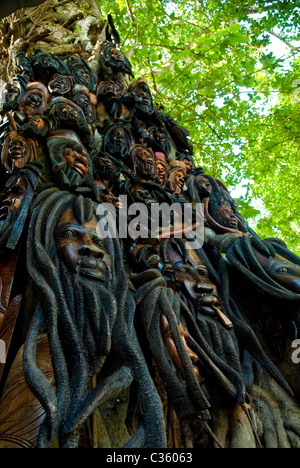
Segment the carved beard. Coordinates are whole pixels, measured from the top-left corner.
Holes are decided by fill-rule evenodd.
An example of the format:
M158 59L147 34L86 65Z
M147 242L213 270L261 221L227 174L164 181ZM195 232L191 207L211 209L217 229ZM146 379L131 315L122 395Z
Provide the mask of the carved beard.
M71 167L67 167L66 165L66 167L63 171L64 174L67 179L68 183L70 187L77 187L81 185L82 183L86 178L87 177L83 177L76 171Z
M156 167L155 165L148 162L144 162L136 158L135 167L135 168L137 175L143 178L148 179L154 179L156 174Z
M65 295L73 324L85 348L91 376L99 372L111 348L111 334L117 314L117 309L115 297L112 291L111 282L107 281L105 285L96 280L91 280L80 275L80 271L76 274L71 273L62 261L60 261L60 274ZM61 324L67 334L66 324Z

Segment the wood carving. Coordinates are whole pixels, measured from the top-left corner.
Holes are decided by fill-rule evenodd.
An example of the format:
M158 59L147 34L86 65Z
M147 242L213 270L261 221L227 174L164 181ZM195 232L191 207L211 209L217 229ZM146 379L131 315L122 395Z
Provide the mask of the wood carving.
M292 376L286 362L291 340L299 336L300 259L279 239L262 239L249 227L224 183L198 166L188 131L156 105L155 95L145 77L134 78L132 65L123 51L120 37L112 17L103 22L96 1L87 15L81 2L64 2L65 11L61 11L58 0L48 0L34 16L46 8L65 21L48 30L40 15L41 26L31 25L37 42L24 40L18 50L11 46L1 107L0 144L0 343L5 345L7 362L0 364L0 447L77 448L148 448L153 449L205 447L267 447L271 444L300 447L300 380ZM201 242L192 244L191 237L200 231ZM77 26L82 28L80 41L75 33ZM199 207L204 210L199 221Z

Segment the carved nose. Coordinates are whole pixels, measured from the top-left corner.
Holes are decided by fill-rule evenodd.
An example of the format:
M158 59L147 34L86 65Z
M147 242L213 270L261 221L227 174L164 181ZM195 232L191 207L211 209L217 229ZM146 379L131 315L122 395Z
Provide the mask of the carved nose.
M198 283L197 282L194 286L194 290L198 293L203 294L212 294L214 290L212 287L206 284Z
M79 250L79 255L83 257L92 257L96 258L103 259L104 255L102 251L100 249L93 245L83 245Z

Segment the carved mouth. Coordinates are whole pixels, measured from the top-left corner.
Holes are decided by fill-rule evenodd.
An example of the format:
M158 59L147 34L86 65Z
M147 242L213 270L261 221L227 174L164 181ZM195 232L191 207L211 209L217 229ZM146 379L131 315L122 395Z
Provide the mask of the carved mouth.
M88 171L86 167L82 164L78 162L76 162L72 165L72 169L78 173L83 177L87 175Z
M220 300L217 296L209 294L203 294L198 301L198 310L206 314L211 315L215 315L215 307L220 307Z
M85 258L87 259L83 259L78 262L79 270L80 274L84 276L89 277L94 279L98 279L104 281L107 276L107 274L108 270L106 265L105 262L95 258Z

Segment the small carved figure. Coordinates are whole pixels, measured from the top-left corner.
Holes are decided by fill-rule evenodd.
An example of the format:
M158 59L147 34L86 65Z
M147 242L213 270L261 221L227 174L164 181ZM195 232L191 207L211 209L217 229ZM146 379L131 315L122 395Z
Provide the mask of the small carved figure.
M8 172L12 172L16 170L19 170L24 167L26 163L31 162L37 160L37 145L36 141L16 131L11 131L7 136L4 143L2 150L1 158L1 162Z
M109 24L106 28L106 41L103 42L100 47L100 59L101 73L108 79L112 77L116 80L120 75L127 74L133 78L134 78L132 67L130 62L121 49L121 42L120 37L118 33L115 28L113 20L111 16L112 15L108 15L108 20Z
M150 89L147 82L144 78L140 78L133 83L128 87L127 93L132 95L134 100L133 104L138 116L139 117L148 118L154 114L155 110L153 99Z
M16 110L23 95L25 91L27 84L27 80L20 76L13 78L10 82L5 84L4 88L2 89L1 102L2 107L0 110L0 114L3 115L8 112L12 110Z

